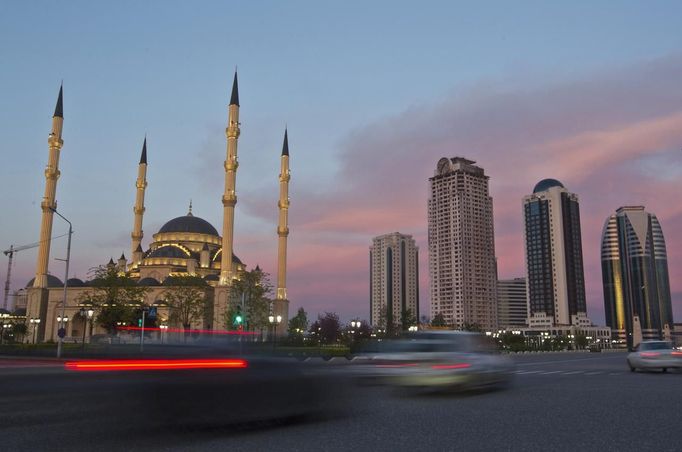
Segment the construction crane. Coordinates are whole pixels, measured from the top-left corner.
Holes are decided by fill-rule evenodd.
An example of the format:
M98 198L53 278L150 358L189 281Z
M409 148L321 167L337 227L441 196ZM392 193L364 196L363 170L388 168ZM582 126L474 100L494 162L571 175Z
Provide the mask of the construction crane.
M8 304L8 300L10 288L12 263L13 264L14 253L24 250L34 248L40 246L40 242L41 241L17 247L11 245L9 249L2 252L9 257L7 273L5 285L4 290L4 294L3 307L6 311ZM64 234L59 236L52 238L55 239L65 236L69 234Z

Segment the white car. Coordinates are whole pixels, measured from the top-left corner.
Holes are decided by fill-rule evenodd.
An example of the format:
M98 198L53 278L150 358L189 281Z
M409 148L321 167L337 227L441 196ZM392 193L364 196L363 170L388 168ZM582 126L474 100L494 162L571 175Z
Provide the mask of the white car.
M635 351L629 354L627 358L628 364L632 373L638 369L661 369L664 373L669 368L682 368L682 350L676 350L670 341L644 341L637 347Z

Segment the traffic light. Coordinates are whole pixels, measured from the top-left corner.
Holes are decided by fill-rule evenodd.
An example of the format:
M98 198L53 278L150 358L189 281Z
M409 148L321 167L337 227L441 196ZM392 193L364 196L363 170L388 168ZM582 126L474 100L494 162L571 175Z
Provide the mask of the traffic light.
M238 326L239 327L243 324L244 318L241 311L241 306L237 306L234 318L234 325Z
M142 327L142 318L139 318L138 321L138 327Z

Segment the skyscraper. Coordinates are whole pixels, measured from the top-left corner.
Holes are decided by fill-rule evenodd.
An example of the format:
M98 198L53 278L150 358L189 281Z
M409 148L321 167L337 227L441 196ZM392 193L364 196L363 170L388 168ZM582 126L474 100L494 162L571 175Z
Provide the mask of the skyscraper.
M645 211L643 206L626 206L620 208L606 220L602 235L601 259L606 323L612 328L613 338L631 346L636 345L643 339L659 339L667 335L666 328L673 329L672 307L665 242L661 227L656 216Z
M418 248L412 236L395 232L374 238L370 251L370 324L385 328L400 325L406 328L413 325L401 325L411 313L410 323L416 324L419 318Z
M582 251L579 203L577 195L569 192L559 181L552 179L544 179L536 185L531 195L526 196L523 200L525 248L529 318L529 326L547 327L563 325L588 326L592 323L587 319Z
M497 285L498 321L499 328L507 329L516 327L521 328L527 326L527 303L526 278L513 278L515 279L498 280Z
M441 158L438 162L434 175L430 180L430 197L428 201L428 232L431 315L432 319L439 313L443 315L447 323L458 328L475 325L490 330L497 329L496 285L497 281L495 255L492 199L489 195L488 183L489 177L484 174L484 170L465 158L456 157L451 159Z

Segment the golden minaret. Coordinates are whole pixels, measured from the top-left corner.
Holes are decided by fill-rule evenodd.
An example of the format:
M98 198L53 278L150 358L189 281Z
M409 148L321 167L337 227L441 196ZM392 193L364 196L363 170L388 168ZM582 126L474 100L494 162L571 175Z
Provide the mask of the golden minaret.
M225 187L222 202L224 207L223 218L223 225L221 269L219 285L224 286L230 285L234 276L232 265L234 224L234 210L237 202L236 191L236 172L238 167L237 154L237 150L238 138L240 134L239 121L239 102L237 73L235 72L230 103L228 109L228 125L226 129L227 145L227 156L224 163L225 173Z
M288 225L288 211L290 203L289 196L289 182L290 178L289 161L288 132L285 128L283 147L281 157L281 168L279 177L280 185L280 195L278 204L279 212L279 221L277 230L278 236L278 270L276 298L279 300L287 300L286 279L287 245L287 240L289 232Z
M56 193L57 181L61 173L58 168L60 152L63 145L62 135L63 119L63 86L60 86L58 98L54 114L52 120L52 129L48 139L49 151L48 162L45 172L46 183L44 195L41 205L42 213L40 237L38 256L36 268L36 274L33 287L38 288L48 288L47 275L52 232L53 218L53 213L52 209L56 209Z
M138 248L141 248L141 243L143 236L142 223L143 225L143 215L145 211L144 202L145 192L147 185L146 175L147 169L147 158L146 137L145 135L140 161L138 167L138 173L136 183L136 200L133 208L134 214L134 222L132 234L131 254L132 258L131 266L137 266L141 263L137 261L140 257Z

